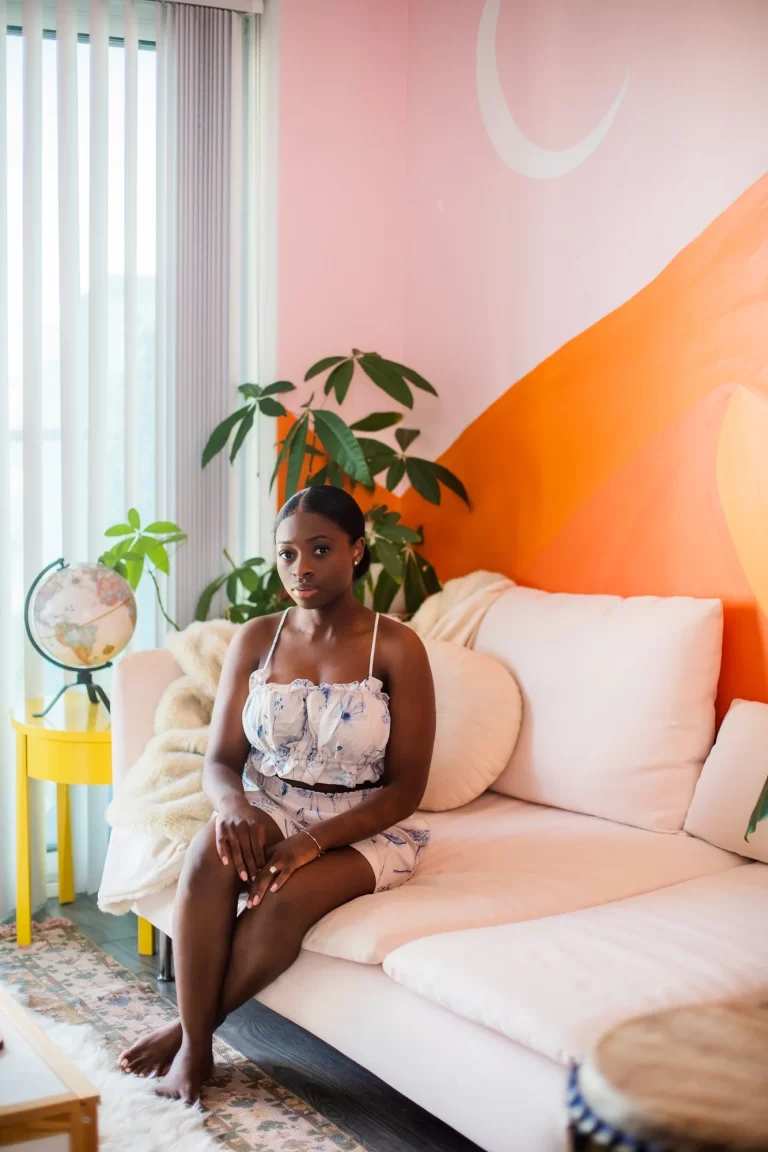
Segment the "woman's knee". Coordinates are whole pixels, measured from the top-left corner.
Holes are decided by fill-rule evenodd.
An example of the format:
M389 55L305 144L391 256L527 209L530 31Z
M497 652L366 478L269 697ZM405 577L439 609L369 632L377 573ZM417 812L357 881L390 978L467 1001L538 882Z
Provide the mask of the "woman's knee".
M223 864L217 850L216 841L216 828L215 819L211 819L194 837L188 846L181 879L196 880L202 877L209 881L217 881L221 883L228 883L237 888L241 886L241 882L233 866Z

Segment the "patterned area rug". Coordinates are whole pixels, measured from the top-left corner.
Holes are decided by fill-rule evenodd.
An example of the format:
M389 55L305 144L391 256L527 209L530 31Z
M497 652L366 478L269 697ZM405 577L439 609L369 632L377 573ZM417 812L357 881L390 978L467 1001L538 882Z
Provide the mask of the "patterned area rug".
M214 1037L215 1079L204 1091L204 1114L199 1122L179 1101L159 1101L151 1092L151 1082L112 1071L119 1053L143 1035L175 1018L175 1009L154 988L130 972L86 938L69 921L59 919L33 925L33 945L22 950L16 947L14 926L0 926L0 981L21 991L29 1007L59 1025L90 1025L89 1039L98 1039L103 1046L102 1081L94 1084L102 1094L101 1119L102 1136L107 1138L106 1094L129 1093L134 1118L144 1105L155 1114L148 1129L158 1138L157 1148L167 1148L158 1131L157 1102L170 1107L162 1110L177 1133L175 1147L198 1147L190 1131L190 1143L177 1135L183 1118L204 1129L214 1148L229 1149L233 1152L365 1152L364 1148L224 1042ZM77 1044L68 1043L67 1049L77 1065ZM117 1147L127 1148L125 1127ZM103 1140L102 1147L113 1147L112 1138Z

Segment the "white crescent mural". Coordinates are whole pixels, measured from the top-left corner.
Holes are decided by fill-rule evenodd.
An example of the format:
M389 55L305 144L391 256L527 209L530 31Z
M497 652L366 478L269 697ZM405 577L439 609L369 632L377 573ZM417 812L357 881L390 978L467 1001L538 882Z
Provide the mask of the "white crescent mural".
M580 143L563 150L550 150L537 146L523 132L515 122L506 103L499 79L496 58L496 36L501 0L486 0L479 25L477 45L476 81L480 109L487 132L496 151L504 163L522 175L535 179L549 179L561 176L577 168L596 150L613 123L625 94L629 78L628 72L619 93L600 122Z

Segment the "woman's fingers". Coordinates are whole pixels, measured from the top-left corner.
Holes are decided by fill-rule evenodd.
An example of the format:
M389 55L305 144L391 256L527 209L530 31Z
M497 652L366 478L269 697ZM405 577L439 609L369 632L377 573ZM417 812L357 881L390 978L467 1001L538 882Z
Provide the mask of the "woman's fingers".
M252 825L250 829L250 844L255 867L251 873L251 878L264 867L265 863L264 838L264 831L259 825Z
M221 820L217 816L215 830L217 851L223 864L227 865L231 855L226 834L223 828Z
M236 870L242 880L248 881L249 877L242 854L240 842L235 829L229 837L229 843L231 850L233 862Z
M272 893L280 890L296 869L296 865L291 864L287 864L281 868L272 877L273 881L269 888Z
M269 888L273 883L282 865L275 863L270 863L270 865L266 866L257 874L249 892L247 907L252 907L258 905L264 897Z
M259 870L259 866L253 852L252 839L249 826L247 825L238 829L239 833L239 844L247 875L244 879L249 883L255 873Z

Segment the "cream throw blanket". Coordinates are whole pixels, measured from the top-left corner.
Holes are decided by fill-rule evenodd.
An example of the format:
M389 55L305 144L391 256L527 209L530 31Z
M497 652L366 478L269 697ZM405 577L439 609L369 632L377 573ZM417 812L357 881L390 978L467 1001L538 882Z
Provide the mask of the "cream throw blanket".
M238 626L223 620L194 623L182 632L169 634L165 643L184 673L165 690L156 709L153 738L121 783L107 811L107 820L113 829L98 898L100 909L119 915L129 910L137 900L153 895L178 879L188 843L210 818L213 810L202 788L202 772L214 700L226 651ZM498 574L479 571L446 583L443 590L426 600L409 624L423 638L446 640L469 647L487 610L513 583Z

